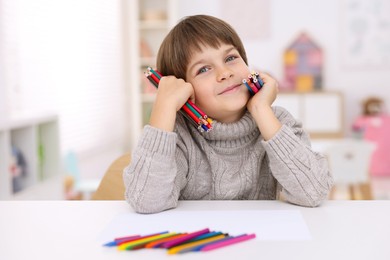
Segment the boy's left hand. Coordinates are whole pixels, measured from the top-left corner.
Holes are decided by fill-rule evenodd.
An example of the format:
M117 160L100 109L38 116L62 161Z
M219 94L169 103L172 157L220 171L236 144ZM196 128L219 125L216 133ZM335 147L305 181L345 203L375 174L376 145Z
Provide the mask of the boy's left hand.
M268 75L264 73L258 73L264 83L263 87L249 100L247 104L247 108L255 120L263 137L266 141L271 139L279 130L281 128L281 124L274 114L271 106L276 98L278 91L278 85L277 81Z
M270 108L272 104L275 100L278 92L278 84L276 80L267 74L265 73L261 73L260 71L259 75L263 81L264 83L263 87L248 101L247 106L248 111L252 114L256 111L255 110L265 106Z

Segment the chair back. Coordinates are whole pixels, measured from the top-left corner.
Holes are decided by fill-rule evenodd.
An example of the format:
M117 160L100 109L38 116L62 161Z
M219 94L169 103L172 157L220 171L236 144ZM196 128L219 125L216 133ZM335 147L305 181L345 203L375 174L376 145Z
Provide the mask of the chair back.
M372 155L375 148L374 144L368 141L360 139L343 139L327 148L326 154L329 161L330 170L334 178L335 184L356 184L368 182L370 177L369 170Z
M123 171L125 167L129 165L131 158L130 154L125 154L116 159L109 167L102 179L98 187L96 192L92 196L91 200L124 200L125 189L123 179Z

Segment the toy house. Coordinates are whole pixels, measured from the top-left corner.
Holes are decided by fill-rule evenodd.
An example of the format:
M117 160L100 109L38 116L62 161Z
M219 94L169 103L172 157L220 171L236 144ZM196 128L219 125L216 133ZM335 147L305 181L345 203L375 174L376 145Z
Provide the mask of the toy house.
M294 90L304 92L315 90L320 90L322 87L322 78L323 56L321 48L305 33L301 33L286 50L284 54L284 66L285 78L281 88L287 90Z

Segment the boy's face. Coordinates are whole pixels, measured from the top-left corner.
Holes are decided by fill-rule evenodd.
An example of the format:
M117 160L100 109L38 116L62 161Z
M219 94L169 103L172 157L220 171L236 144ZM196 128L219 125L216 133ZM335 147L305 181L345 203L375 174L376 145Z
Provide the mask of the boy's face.
M220 48L216 49L209 46L203 46L200 52L194 52L190 60L186 73L186 78L187 82L191 83L195 92L195 104L199 107L210 117L224 123L236 122L245 113L246 105L250 95L242 80L248 78L249 70L247 66L237 50L231 45L221 43Z

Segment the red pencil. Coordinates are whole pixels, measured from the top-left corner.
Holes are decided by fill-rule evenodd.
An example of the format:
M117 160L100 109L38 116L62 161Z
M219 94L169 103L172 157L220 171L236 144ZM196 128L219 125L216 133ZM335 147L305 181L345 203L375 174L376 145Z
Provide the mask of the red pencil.
M186 106L185 105L181 108L197 123L197 124L201 124L201 119L200 119L194 115L192 111Z
M186 101L188 102L188 104L192 106L204 119L207 119L207 115L202 111L190 100Z
M160 80L161 79L158 79L156 75L152 73L149 75L158 85Z

